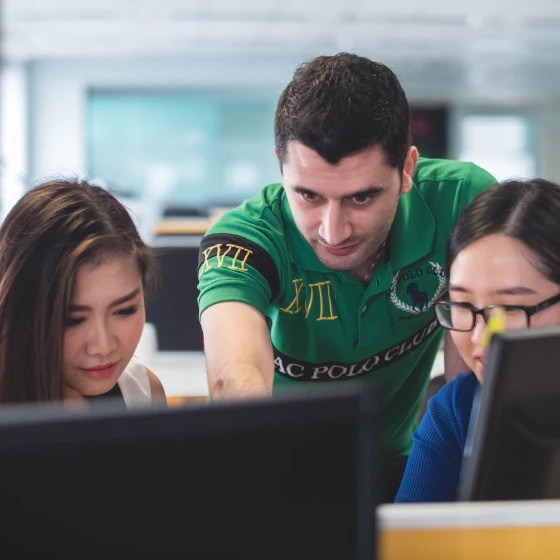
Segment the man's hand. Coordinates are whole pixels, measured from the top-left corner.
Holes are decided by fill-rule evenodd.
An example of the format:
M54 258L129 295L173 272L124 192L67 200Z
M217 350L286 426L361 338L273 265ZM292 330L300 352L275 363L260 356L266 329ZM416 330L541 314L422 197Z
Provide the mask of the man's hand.
M201 315L210 396L214 400L240 398L255 398L271 396L274 373L274 360L272 346L266 321L262 314L250 305L239 302L222 302L207 308Z

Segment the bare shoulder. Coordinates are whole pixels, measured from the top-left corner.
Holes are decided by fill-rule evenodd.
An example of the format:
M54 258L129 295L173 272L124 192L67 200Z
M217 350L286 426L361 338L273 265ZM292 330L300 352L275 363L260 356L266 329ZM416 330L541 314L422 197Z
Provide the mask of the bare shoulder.
M164 389L162 384L158 377L150 369L146 367L146 371L148 375L151 393L153 402L157 402L159 404L166 403L166 397Z

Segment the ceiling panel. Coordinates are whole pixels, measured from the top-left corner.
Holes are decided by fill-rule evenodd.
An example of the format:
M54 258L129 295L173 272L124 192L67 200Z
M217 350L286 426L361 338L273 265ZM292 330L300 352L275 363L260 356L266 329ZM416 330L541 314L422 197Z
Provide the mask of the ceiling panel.
M443 97L467 95L490 96L504 88L511 97L545 93L560 98L560 0L472 0L466 3L447 0L400 0L394 3L374 0L211 0L3 0L3 52L5 58L25 60L161 56L208 56L223 57L284 56L303 60L317 54L329 54L343 50L356 52L387 63L398 70L399 75L415 92L440 92Z

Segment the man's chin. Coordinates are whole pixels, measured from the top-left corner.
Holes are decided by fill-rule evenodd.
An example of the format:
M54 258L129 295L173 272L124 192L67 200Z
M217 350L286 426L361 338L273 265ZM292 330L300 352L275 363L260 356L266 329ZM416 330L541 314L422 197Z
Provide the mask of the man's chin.
M349 271L355 268L360 265L356 261L355 255L342 256L338 256L332 255L327 252L323 250L321 252L315 251L317 256L323 265L328 268L332 270L339 271Z

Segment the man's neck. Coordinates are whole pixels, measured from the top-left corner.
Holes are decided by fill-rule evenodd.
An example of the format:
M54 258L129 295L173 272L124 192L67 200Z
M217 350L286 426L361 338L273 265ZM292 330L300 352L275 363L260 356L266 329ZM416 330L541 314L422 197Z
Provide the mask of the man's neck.
M384 241L379 248L363 263L360 266L348 271L349 274L366 286L369 284L374 274L375 270L383 259L386 249L386 244Z

